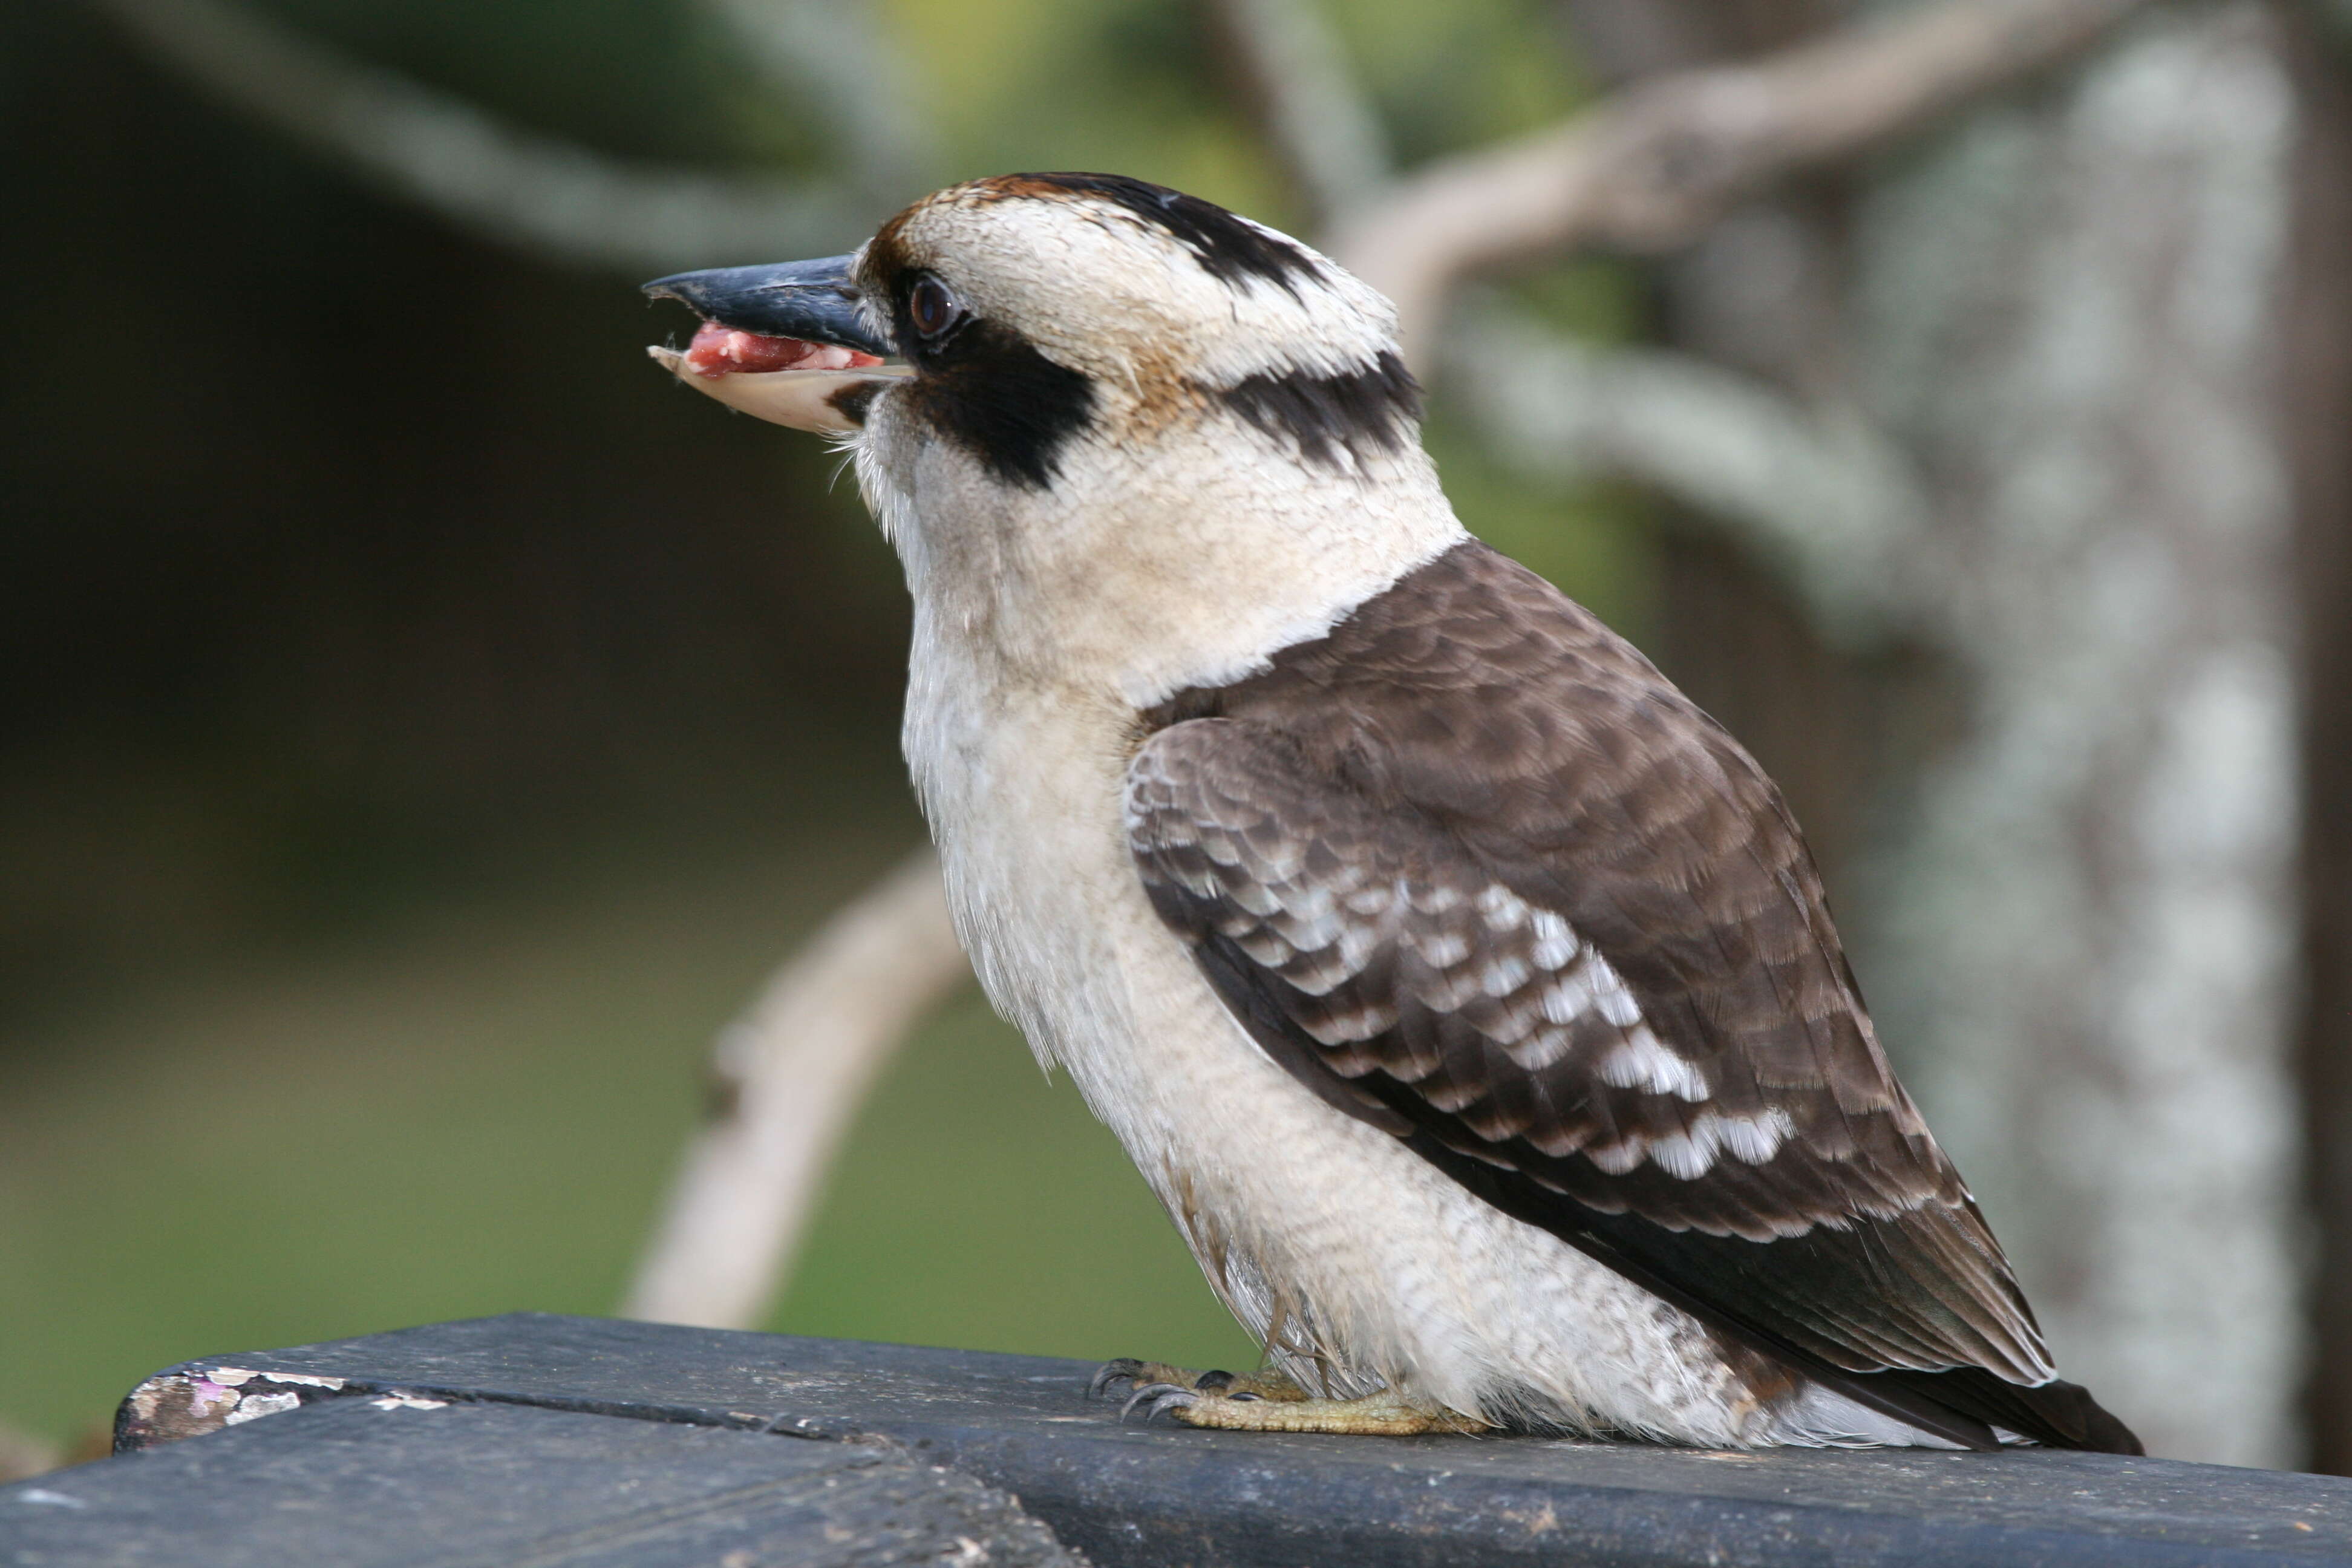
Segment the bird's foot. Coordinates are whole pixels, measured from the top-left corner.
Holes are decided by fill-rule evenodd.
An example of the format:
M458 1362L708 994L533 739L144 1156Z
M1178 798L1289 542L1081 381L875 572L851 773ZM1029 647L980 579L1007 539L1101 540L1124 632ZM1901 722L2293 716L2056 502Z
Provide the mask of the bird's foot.
M1310 1396L1289 1376L1272 1369L1241 1375L1217 1369L1197 1373L1164 1363L1118 1358L1102 1364L1089 1384L1088 1394L1096 1397L1127 1397L1131 1407L1143 1388L1165 1386L1244 1401L1302 1402Z
M1216 1370L1198 1374L1162 1364L1123 1359L1106 1363L1090 1384L1090 1393L1116 1397L1123 1385L1129 1390L1121 1416L1140 1413L1146 1422L1162 1414L1188 1426L1223 1429L1396 1436L1482 1431L1487 1424L1444 1408L1416 1403L1387 1391L1353 1401L1314 1398L1282 1373L1265 1372L1240 1376Z

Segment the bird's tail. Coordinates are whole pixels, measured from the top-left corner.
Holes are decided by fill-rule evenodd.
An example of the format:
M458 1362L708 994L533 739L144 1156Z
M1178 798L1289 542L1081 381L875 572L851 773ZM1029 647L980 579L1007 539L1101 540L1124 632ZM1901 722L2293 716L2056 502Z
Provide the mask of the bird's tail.
M2147 1451L2139 1439L2123 1422L2097 1403L2083 1385L2056 1379L2032 1386L2012 1384L1983 1368L1969 1367L1936 1373L1896 1372L1861 1375L1856 1381L1874 1382L1884 1378L1954 1412L2047 1447L2139 1456Z

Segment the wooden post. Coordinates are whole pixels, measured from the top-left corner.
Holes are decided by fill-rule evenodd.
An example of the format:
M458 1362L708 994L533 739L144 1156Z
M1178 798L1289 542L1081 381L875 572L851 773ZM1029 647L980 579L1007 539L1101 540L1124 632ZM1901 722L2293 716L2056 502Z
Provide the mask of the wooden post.
M2222 1568L2281 1562L2352 1564L2352 1480L2083 1453L1808 1450L1706 1452L1641 1444L1486 1436L1401 1439L1214 1432L1121 1422L1117 1405L1087 1396L1090 1363L520 1313L180 1365L144 1382L124 1405L121 1458L0 1489L0 1560L104 1565L172 1562L436 1565L523 1560L576 1565L962 1563L1131 1565L1245 1564L1360 1568L1519 1562L1631 1568L1696 1563L1952 1566L2020 1563Z

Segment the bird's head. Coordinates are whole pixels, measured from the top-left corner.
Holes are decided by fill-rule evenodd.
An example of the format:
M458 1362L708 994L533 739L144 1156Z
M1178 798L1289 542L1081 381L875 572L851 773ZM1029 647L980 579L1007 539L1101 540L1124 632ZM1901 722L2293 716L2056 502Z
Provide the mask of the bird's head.
M898 401L936 437L956 445L1006 480L1042 488L1055 478L1066 447L1097 427L1131 440L1136 422L1227 411L1307 460L1340 466L1411 442L1418 395L1396 353L1393 308L1351 275L1296 240L1205 201L1123 176L1052 174L998 176L941 190L891 218L859 253L818 260L680 274L646 285L649 293L688 302L706 322L686 354L657 349L656 357L721 400L784 425L849 436L866 426L876 399L908 379Z
M890 219L853 256L681 274L646 286L696 310L704 324L688 352L654 351L678 376L731 405L777 423L835 435L856 453L861 485L919 583L946 555L1012 594L1024 578L1106 583L1107 570L1150 579L1163 600L1189 575L1229 598L1234 570L1296 553L1301 570L1349 577L1329 556L1400 506L1451 521L1418 443L1419 392L1395 348L1395 311L1386 300L1333 262L1280 233L1200 199L1122 176L1048 173L983 179L935 193Z

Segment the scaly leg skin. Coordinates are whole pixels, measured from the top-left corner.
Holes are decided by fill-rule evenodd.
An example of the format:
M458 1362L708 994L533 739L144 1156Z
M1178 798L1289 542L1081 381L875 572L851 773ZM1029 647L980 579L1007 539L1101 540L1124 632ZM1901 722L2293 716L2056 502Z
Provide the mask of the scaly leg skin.
M1218 1370L1197 1374L1166 1365L1122 1359L1105 1363L1090 1384L1090 1394L1116 1395L1116 1385L1123 1384L1133 1389L1121 1411L1121 1418L1140 1410L1146 1422L1163 1413L1188 1426L1224 1429L1389 1436L1478 1432L1487 1424L1444 1408L1415 1404L1387 1392L1355 1400L1314 1399L1287 1376L1274 1371L1239 1376Z

